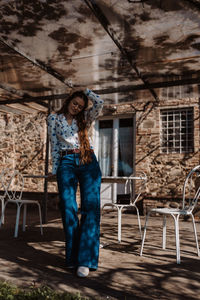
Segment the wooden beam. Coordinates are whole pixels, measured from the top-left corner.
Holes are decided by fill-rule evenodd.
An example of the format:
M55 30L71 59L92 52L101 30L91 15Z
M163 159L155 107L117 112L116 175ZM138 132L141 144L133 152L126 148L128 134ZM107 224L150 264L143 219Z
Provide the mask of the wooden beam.
M25 97L31 98L31 96L27 91L16 89L5 83L0 82L0 88L20 97L26 98ZM47 111L46 110L45 108L48 108L48 103L43 102L38 100L37 103L40 104L41 108L41 110Z
M45 108L45 107L41 105L36 102L29 102L27 105L27 106L32 108L38 110L38 111L47 112L47 108Z
M10 113L20 115L23 113L24 113L24 112L18 109L10 107L6 105L0 105L0 111L4 113Z
M65 78L64 76L55 70L49 65L46 64L42 61L38 59L33 58L28 55L21 50L16 47L13 42L9 42L4 39L1 36L0 38L0 42L4 45L8 47L29 61L33 64L37 66L44 71L49 74L63 83L67 86L71 88L73 86L71 81L66 79Z
M123 93L140 90L145 90L149 87L154 88L163 88L175 86L180 86L189 85L200 84L200 77L196 78L192 78L179 80L172 81L168 81L149 83L148 86L142 84L140 85L133 85L123 86L115 88L107 88L99 90L92 90L96 93L100 95L112 94L117 93ZM56 94L54 95L40 96L28 98L21 98L9 100L0 100L0 105L10 104L15 103L24 103L35 102L39 103L43 100L48 100L52 101L58 99L63 99L67 98L69 94ZM47 105L46 102L45 105Z
M10 93L11 93L20 97L31 97L27 92L22 90L16 89L5 83L0 82L0 88L5 90L9 92Z
M33 114L34 113L38 113L38 110L33 109L27 106L17 103L13 104L9 104L10 107L15 108L22 111L24 113L29 113Z
M15 99L9 100L0 100L0 105L3 104L21 103L38 102L40 103L43 100L48 100L52 101L58 99L63 99L67 98L69 94L54 94L56 95L39 96L33 97L27 98L29 97ZM45 106L46 108L46 103Z
M146 87L146 89L148 89L155 100L157 101L159 100L157 95L154 90L150 87L147 80L143 78L142 74L140 72L137 67L135 63L132 62L132 58L126 49L121 45L120 41L117 37L117 35L112 28L112 27L109 21L101 9L98 5L95 0L84 0L86 4L90 9L96 17L102 26L111 38L122 54L127 60L132 68L134 70L138 77L143 82Z

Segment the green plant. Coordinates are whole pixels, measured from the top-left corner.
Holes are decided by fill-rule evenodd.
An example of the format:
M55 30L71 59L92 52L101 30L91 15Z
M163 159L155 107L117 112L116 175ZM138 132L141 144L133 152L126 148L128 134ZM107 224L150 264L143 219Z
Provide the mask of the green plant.
M79 295L74 295L66 292L60 293L53 290L49 287L45 286L39 287L32 287L28 289L25 289L19 288L10 284L6 282L0 282L0 300L52 300L86 300L86 298L84 298Z

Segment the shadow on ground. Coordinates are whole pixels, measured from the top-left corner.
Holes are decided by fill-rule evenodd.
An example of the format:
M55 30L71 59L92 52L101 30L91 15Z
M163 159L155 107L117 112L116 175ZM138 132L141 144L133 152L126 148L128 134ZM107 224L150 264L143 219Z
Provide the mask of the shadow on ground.
M44 227L44 235L41 237L38 222L37 212L31 209L30 216L31 227L29 225L25 233L19 230L19 236L16 240L13 236L14 232L15 210L10 208L5 224L0 230L0 259L1 267L0 280L6 280L20 286L26 287L32 285L36 286L47 285L54 289L61 291L66 291L97 299L200 299L200 261L196 254L195 243L193 236L192 227L189 221L181 223L181 265L176 265L174 232L173 223L169 220L167 233L168 239L167 250L162 250L161 247L162 242L161 219L157 218L152 220L147 232L147 240L144 249L144 254L141 258L139 255L140 245L140 239L137 222L135 215L129 214L123 216L122 233L122 241L120 245L117 241L117 224L116 213L112 212L108 213L102 218L101 231L101 242L104 246L100 251L100 255L99 268L97 272L91 272L88 278L83 279L77 278L75 274L66 270L64 262L64 238L60 216L58 211L50 211L48 214L48 223ZM199 233L199 224L197 224L197 229Z

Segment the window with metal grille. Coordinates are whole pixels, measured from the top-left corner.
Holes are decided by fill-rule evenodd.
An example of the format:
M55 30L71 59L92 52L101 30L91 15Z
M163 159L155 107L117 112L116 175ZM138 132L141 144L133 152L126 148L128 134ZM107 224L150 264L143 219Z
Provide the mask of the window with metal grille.
M193 121L194 117L193 108L189 108L185 109L179 109L161 110L161 129L162 127L161 134L161 153L190 153L194 151L194 134Z

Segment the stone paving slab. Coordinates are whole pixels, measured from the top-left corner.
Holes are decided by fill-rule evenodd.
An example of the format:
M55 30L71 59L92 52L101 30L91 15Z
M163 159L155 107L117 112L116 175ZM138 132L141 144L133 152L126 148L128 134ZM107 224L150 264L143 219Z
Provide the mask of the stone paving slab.
M169 218L167 225L167 250L162 250L162 221L160 217L152 217L149 224L143 257L139 257L140 239L136 214L124 213L122 219L122 241L119 245L117 239L117 212L110 212L105 214L102 219L101 230L101 243L105 246L100 251L99 271L90 272L89 277L82 279L65 269L64 260L64 238L60 216L58 211L48 211L48 224L44 225L44 236L40 235L37 212L32 209L28 217L28 222L32 224L27 227L26 232L22 232L20 227L18 239L13 238L14 228L15 209L8 209L4 226L0 230L0 280L6 280L22 287L31 286L49 285L53 289L75 293L95 299L196 299L200 299L200 259L197 255L191 221L181 221L180 227L181 237L181 265L176 264L175 242L173 220ZM197 223L197 230L200 237L200 223ZM141 221L144 225L144 217L142 216Z

